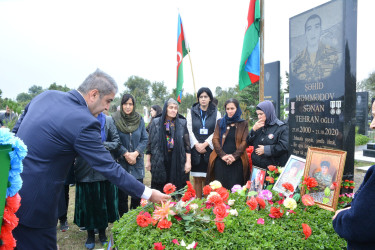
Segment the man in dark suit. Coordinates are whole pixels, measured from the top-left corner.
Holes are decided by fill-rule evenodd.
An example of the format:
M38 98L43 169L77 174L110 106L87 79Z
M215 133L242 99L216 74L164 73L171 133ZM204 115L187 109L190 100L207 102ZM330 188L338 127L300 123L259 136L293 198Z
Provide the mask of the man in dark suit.
M28 154L23 162L24 168L21 176L23 180L23 186L19 193L22 199L20 208L17 213L19 220L19 226L13 231L17 244L17 249L56 249L56 228L58 216L58 201L64 186L64 182L68 173L70 166L77 154L81 156L97 171L124 191L135 197L141 197L154 202L165 201L171 197L156 190L147 187L125 171L120 165L116 163L101 142L100 125L95 117L101 112L108 109L118 89L114 79L100 70L96 71L88 76L78 89L66 93L58 91L46 91L35 97L26 107L24 112L12 131L28 146Z

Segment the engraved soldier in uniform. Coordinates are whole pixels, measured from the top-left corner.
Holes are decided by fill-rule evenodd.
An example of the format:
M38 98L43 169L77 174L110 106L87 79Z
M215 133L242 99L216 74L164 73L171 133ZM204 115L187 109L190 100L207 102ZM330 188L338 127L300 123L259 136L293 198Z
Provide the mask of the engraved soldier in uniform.
M321 26L322 22L319 15L314 14L309 17L305 23L305 38L306 36L307 47L297 55L295 59L292 63L292 71L295 77L296 77L300 80L303 80L309 82L314 82L327 77L330 76L333 71L338 68L338 61L339 59L337 50L333 48L329 45L324 44L320 41L321 35Z

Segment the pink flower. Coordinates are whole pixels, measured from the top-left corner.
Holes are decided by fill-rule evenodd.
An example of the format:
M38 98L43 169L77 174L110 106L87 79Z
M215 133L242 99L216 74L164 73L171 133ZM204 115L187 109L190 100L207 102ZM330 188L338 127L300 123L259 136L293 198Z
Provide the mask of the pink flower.
M177 239L173 239L175 240L172 240L172 244L173 243L177 245L180 245Z
M257 224L262 224L263 226L264 222L264 219L263 218L259 218L257 221Z

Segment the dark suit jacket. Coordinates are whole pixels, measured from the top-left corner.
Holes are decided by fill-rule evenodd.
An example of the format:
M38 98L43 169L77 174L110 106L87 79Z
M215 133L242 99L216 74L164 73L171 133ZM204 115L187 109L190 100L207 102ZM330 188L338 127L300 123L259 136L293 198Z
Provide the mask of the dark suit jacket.
M109 152L104 147L101 141L100 130L100 124L90 112L84 99L78 91L74 90L66 93L58 91L46 91L37 96L28 104L13 131L28 146L28 154L23 162L24 167L22 175L23 185L20 191L21 199L21 206L17 213L21 224L33 228L48 228L56 226L58 217L57 208L60 195L70 167L77 154L83 157L93 168L130 195L139 197L143 194L145 187L122 168L119 164L115 163Z

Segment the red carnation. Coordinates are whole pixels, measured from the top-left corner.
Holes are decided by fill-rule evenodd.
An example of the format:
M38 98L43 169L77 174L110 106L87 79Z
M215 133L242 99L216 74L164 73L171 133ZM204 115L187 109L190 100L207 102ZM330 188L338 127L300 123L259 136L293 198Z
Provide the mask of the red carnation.
M156 242L158 243L154 243L154 249L157 250L161 250L165 249L165 245L164 247L161 242Z
M163 229L167 229L171 227L172 226L172 222L167 220L168 219L163 219L161 220L160 220L157 226L158 228Z
M280 208L272 207L271 207L270 211L271 215L275 218L281 218L283 215L283 213L282 213Z
M304 180L302 184L305 185L306 185L306 186L309 191L311 187L312 188L318 186L318 183L315 178L311 177L304 177Z
M294 192L294 188L292 184L288 182L284 183L283 182L282 187L283 187L287 190L293 193Z
M310 229L309 225L302 223L303 232L305 235L305 239L309 238L311 236L312 232L311 227Z
M255 210L256 209L258 204L257 200L253 197L250 197L252 198L245 203L249 206L249 207L251 210Z
M13 236L11 232L5 229L3 225L1 228L0 242L1 241L2 241L2 245L0 245L0 249L11 250L9 249L14 249L16 246L16 241Z
M274 178L269 176L266 177L266 181L267 181L272 184L273 182L274 184Z
M182 201L186 202L190 200L191 198L195 197L195 192L194 194L188 190L189 191L186 191L184 195L181 199Z
M216 205L215 206L213 210L213 213L218 217L224 218L224 217L228 216L229 213L227 212L226 205L223 203Z
M210 186L208 185L207 185L203 187L203 194L206 195L210 194L210 193L212 190Z
M150 214L146 212L145 214L144 211L141 211L138 215L136 219L137 224L141 227L146 227L152 222Z
M17 216L7 208L4 208L3 218L4 226L6 226L7 227L9 231L11 231L16 227L17 227L19 220Z
M268 167L269 171L273 172L274 171L278 168L277 167L273 165L269 165Z
M16 213L18 210L20 206L21 197L20 196L17 192L13 197L8 197L6 200L6 207L11 211L14 213Z
M265 202L262 198L258 197L256 197L256 200L259 205L260 208L263 209L264 209L266 205Z
M164 193L169 194L170 194L176 191L176 186L171 183L168 183L164 186L163 191Z
M229 193L227 189L223 187L221 187L215 190L219 195L220 195L223 200L223 201L227 201L229 197Z

